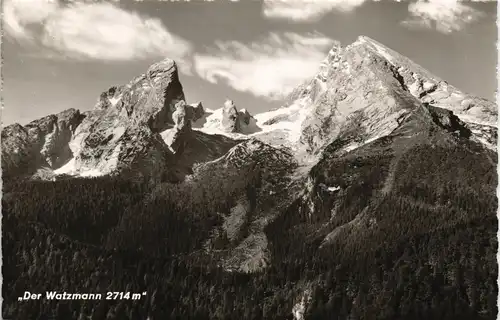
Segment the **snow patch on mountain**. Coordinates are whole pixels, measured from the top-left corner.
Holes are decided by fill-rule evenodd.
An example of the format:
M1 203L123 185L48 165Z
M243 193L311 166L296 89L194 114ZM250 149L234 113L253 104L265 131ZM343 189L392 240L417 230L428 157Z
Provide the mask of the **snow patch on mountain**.
M305 97L295 101L290 106L264 113L256 115L257 124L261 127L262 132L254 135L256 138L272 145L279 145L289 147L294 149L300 138L301 134L301 125L306 118L309 111L307 106L310 102L310 97ZM275 134L274 138L272 134Z
M200 119L193 123L193 129L209 134L217 134L226 136L235 139L246 139L255 138L271 145L291 147L295 146L300 137L300 128L302 121L306 118L308 110L306 107L309 102L307 97L298 100L286 107L273 110L258 114L252 117L249 125L239 132L228 132L222 129L223 110L222 108L214 110L208 109L205 110L206 114ZM239 112L246 112L244 109Z
M492 109L492 104L486 100L470 96L459 91L402 55L372 39L361 35L355 42L343 48L337 42L332 48L325 59L321 62L318 74L295 90L283 107L253 116L254 124L250 131L228 132L223 128L224 108L213 110L206 110L206 114L193 125L194 129L209 134L219 134L235 139L255 138L271 145L279 147L284 146L300 152L302 143L309 145L310 151L317 152L323 146L339 137L349 134L352 140L342 148L345 153L389 134L399 125L399 119L423 102L435 106L451 110L462 120L471 124L492 125L496 120L496 111ZM478 142L485 143L485 138L475 137Z
M274 145L284 141L295 150L301 150L301 143L309 154L320 153L323 147L338 138L351 140L344 147L344 151L349 151L389 134L399 126L399 120L423 103L450 110L470 125L477 124L495 126L497 117L496 107L492 102L463 93L404 56L368 37L360 36L357 41L343 48L336 44L321 64L317 75L297 88L288 99L289 103L280 109L254 116L265 134L254 136ZM474 139L483 143L486 139L476 136ZM277 115L270 121L273 114Z
M217 152L211 154L210 159L231 144L226 137L236 144L241 140L255 139L277 148L286 147L306 167L316 162L325 147L338 140L340 151L348 152L389 134L400 125L400 120L423 104L450 110L463 121L472 133L471 139L479 142L491 150L496 150L497 132L497 112L495 103L462 92L402 55L370 38L362 36L345 48L336 42L320 65L318 73L295 89L281 108L252 116L246 109L237 109L234 101L228 100L218 109L204 109L201 103L187 106L178 76L176 64L172 60L166 59L150 66L146 72L125 85L111 88L100 95L93 110L80 114L76 110L39 119L25 126L8 126L2 133L2 156L4 167L22 171L26 162L32 165L31 172L46 166L58 174L85 175L102 175L135 166L133 171L154 171L167 169L169 160L179 157L187 144L196 144L189 152L191 158L200 153L200 148L216 148Z
M115 107L117 104L121 99L122 95L117 96L119 97L113 97L109 98L109 102L110 102L112 107Z
M172 146L174 142L175 136L177 132L176 128L169 128L171 129L167 129L160 133L161 136L163 140L167 145L170 151L174 153L176 152L176 150L172 148Z
M341 187L339 186L328 186L323 183L321 183L320 182L319 187L325 190L326 191L331 192L335 192L341 190Z
M233 101L228 99L221 108L213 110L214 109L205 109L204 114L198 119L192 123L193 129L209 134L217 134L226 136L235 139L242 139L253 134L261 131L261 128L257 125L256 120L245 108L238 111Z
M352 45L363 45L377 53L395 67L398 73L398 77L402 78L410 93L422 102L428 103L434 106L446 109L453 111L456 115L464 121L479 124L484 124L492 126L496 126L497 116L497 111L494 103L485 99L479 98L463 92L428 71L408 58L370 38L362 36Z

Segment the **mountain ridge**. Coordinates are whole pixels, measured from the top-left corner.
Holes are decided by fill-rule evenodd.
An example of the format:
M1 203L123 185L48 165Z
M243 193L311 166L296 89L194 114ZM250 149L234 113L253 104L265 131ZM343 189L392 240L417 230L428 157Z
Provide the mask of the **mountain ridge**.
M199 102L188 105L173 61L164 59L127 84L102 92L93 111L81 113L76 110L40 119L26 126L13 125L2 131L2 166L11 176L4 176L3 216L6 249L4 317L19 319L39 318L50 313L55 304L44 301L17 302L28 282L40 288L76 288L83 292L127 290L148 293L140 303L87 301L83 305L57 303L57 319L188 319L382 319L494 319L497 312L496 231L497 144L496 111L492 103L463 93L373 40L362 37L347 47L335 45L319 67L319 73L296 88L281 108L252 116L229 100L213 111Z
M169 59L155 63L144 73L125 85L111 88L101 94L93 110L78 116L81 121L70 135L70 141L56 142L53 148L72 149L64 155L73 154L71 159L62 158L55 164L37 164L38 168L47 167L56 174L85 175L100 175L120 171L119 161L129 168L135 160L118 155L136 153L130 144L139 136L148 141L141 152L163 159L154 163L175 161L173 155L191 131L198 131L209 139L214 134L222 135L237 141L242 139L255 138L278 148L291 148L304 163L314 162L325 146L340 136L352 136L354 140L346 147L348 151L388 134L397 127L399 119L422 103L450 110L471 128L471 138L496 151L497 130L496 126L497 112L494 104L484 99L465 94L412 61L378 42L365 36L360 36L355 42L342 48L337 42L320 65L318 74L298 87L291 93L283 107L253 116L244 109L238 112L233 101L228 100L219 110L205 110L202 103L187 105L175 62ZM3 152L7 171L16 163L14 145L27 149L36 142L15 141L9 134L4 134ZM19 125L6 127L2 132L23 131ZM175 121L185 123L180 130ZM153 169L141 168L146 175ZM159 171L167 171L170 164ZM46 131L46 141L51 139Z

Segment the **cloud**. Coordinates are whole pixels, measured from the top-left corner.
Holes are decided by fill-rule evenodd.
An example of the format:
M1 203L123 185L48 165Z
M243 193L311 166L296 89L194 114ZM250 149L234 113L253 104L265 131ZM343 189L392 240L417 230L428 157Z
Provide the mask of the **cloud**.
M315 34L301 35L294 33L286 33L280 34L272 33L266 38L261 41L247 44L235 41L227 42L216 42L216 48L209 49L208 53L194 55L194 69L199 76L212 83L224 82L228 85L239 91L252 93L257 96L275 100L281 99L291 92L296 86L317 73L320 64L333 44L333 40L316 33Z
M4 5L4 24L7 35L25 45L35 45L48 49L51 54L55 52L69 58L122 61L155 57L168 57L184 63L191 50L191 44L177 36L170 33L159 19L152 18L124 10L113 3L103 2L96 3L84 2L75 2L64 5L56 0L5 0Z
M363 4L366 0L287 0L264 0L262 9L264 16L270 19L284 19L296 22L316 22L331 11L335 10L343 12L348 12Z
M403 25L411 28L415 28L419 29L426 28L430 29L433 28L442 33L449 33L461 30L468 24L473 22L482 17L482 13L468 6L463 4L456 0L428 0L426 1L420 0L415 3L411 3L408 8L410 15L408 19L402 22Z
M57 10L58 4L53 1L19 0L8 0L4 2L3 10L4 9L3 15L5 28L8 34L20 40L25 41L34 39L33 33L28 30L28 26L41 23Z

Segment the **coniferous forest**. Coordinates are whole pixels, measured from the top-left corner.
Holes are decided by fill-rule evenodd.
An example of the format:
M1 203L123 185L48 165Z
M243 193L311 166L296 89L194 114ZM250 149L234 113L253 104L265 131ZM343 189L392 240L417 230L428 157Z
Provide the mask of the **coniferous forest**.
M314 220L303 215L299 199L266 227L265 232L270 244L271 264L261 272L247 273L225 271L216 256L203 250L203 245L213 229L222 223L219 213L229 210L239 192L247 192L255 186L255 179L207 179L195 186L170 183L153 184L149 181L134 181L116 178L71 179L55 181L4 181L2 205L3 215L3 319L268 319L294 319L292 311L302 298L308 301L303 314L306 319L495 319L497 314L497 267L496 174L491 163L482 155L455 149L417 147L401 157L396 168L390 167L391 157L373 153L335 161L324 159L312 173L319 184L338 176L337 184L350 184L337 207L338 214L329 222L332 227L347 225L330 245L322 245L321 223L327 220L328 196L321 197L323 204ZM138 299L56 301L46 299L18 301L25 291L36 293L55 291L77 293L122 292L147 293ZM372 225L348 223L363 207L376 222ZM380 193L380 181L392 171L395 176L391 192ZM347 182L338 171L354 179ZM473 163L474 170L467 170Z

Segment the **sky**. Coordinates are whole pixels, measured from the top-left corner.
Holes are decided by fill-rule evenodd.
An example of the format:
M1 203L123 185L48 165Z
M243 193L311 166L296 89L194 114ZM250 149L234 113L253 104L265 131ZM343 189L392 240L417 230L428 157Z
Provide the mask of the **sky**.
M293 88L315 74L320 63L336 40L347 46L360 35L368 36L399 52L463 91L493 100L496 95L496 2L441 0L422 1L310 0L171 1L145 0L100 1L94 0L3 0L2 76L3 126L17 122L22 124L72 107L84 111L92 109L101 93L112 86L124 84L146 71L149 65L165 58L175 59L179 67L181 80L188 104L201 101L205 107L212 109L220 108L226 99L234 100L238 108L244 108L254 114L278 107Z

